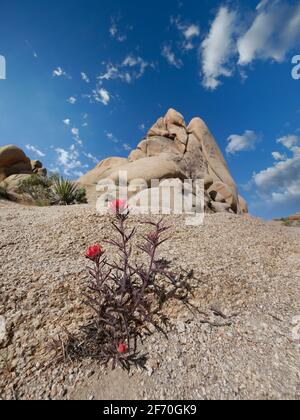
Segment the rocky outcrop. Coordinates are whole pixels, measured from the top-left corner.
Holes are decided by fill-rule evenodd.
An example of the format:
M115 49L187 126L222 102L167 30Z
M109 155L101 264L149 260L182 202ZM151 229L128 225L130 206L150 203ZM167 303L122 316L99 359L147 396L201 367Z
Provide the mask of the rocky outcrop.
M18 200L18 193L17 191L19 182L29 177L33 174L39 174L45 176L47 175L47 170L43 168L43 164L39 161L35 160L31 160L26 155L23 150L13 145L8 145L6 146L0 147L0 187L5 190L9 197Z
M155 179L161 182L168 179L187 180L204 180L206 210L212 212L221 212L228 211L240 214L248 212L246 202L238 194L237 187L230 173L229 169L222 153L206 124L199 118L194 118L187 126L182 115L174 109L170 109L164 117L158 119L146 136L130 154L128 159L111 158L102 162L94 169L79 180L80 184L87 185L96 184L100 181L107 178L116 183L119 179L119 172L121 171L127 174L127 183L140 179L146 183L146 188L151 188L151 181ZM145 195L144 187L136 191L136 194ZM156 195L159 191L151 191ZM131 190L130 197L134 196Z
M17 174L29 174L32 172L32 168L30 160L25 154L22 150L15 146L10 145L6 146L0 147L0 182L12 175Z
M293 221L300 222L300 213L297 213L293 215L288 217L287 219L291 221Z

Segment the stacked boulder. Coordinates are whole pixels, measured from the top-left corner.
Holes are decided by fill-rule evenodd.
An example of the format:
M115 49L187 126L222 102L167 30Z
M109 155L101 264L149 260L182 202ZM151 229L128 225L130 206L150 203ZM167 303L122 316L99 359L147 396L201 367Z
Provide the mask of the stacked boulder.
M47 176L47 171L43 167L42 163L36 160L30 160L26 155L23 150L13 145L9 145L0 147L0 187L7 192L10 197L18 199L17 189L20 182L21 181L28 178L33 174L39 174L43 176Z
M109 179L118 184L120 171L126 174L127 185L131 185L129 193L132 201L137 202L139 198L155 193L153 189L152 180L159 180L161 184L155 187L159 195L159 188L162 188L166 181L178 182L177 194L187 193L180 190L183 180L204 180L205 208L206 212L231 212L239 214L248 212L247 204L238 194L237 188L221 151L205 123L199 118L194 118L187 126L182 115L171 108L164 117L160 118L149 131L147 135L130 154L128 159L114 158L107 159L99 164L92 171L80 178L79 182L89 188L105 179ZM137 185L137 189L132 189L132 183ZM190 193L196 195L195 191L191 190Z

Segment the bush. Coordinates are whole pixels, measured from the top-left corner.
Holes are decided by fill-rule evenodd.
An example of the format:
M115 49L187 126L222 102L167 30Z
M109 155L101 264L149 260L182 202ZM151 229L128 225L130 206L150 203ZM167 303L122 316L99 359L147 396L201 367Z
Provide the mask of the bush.
M32 174L29 178L22 181L18 184L18 192L30 196L35 201L36 205L42 206L57 205L62 205L81 204L87 202L85 189L77 187L76 184L71 181L64 179L58 175L52 175L50 178L36 174Z
M85 204L89 201L87 201L86 192L85 188L81 187L77 187L77 190L75 192L75 202L78 204Z
M33 200L38 203L44 203L44 205L50 205L53 198L51 192L51 182L49 178L36 174L30 175L30 177L19 182L18 187L18 192L22 194L28 195Z
M161 245L169 239L163 236L168 230L161 221L157 223L148 222L150 230L148 234L142 237L143 241L136 246L146 258L139 262L132 261L133 243L137 230L127 230L126 223L129 217L129 212L123 202L117 200L113 205L115 219L112 223L113 230L116 234L114 238L106 242L114 248L116 252L112 252L113 260L109 259L101 245L94 245L87 250L86 257L92 264L88 269L91 278L85 298L85 302L95 315L91 322L82 328L77 337L69 335L67 342L61 346L61 342L54 343L63 351L64 356L72 359L93 358L107 365L111 360L113 369L117 364L126 369L130 369L131 364L143 364L146 357L137 352L138 341L143 339L144 334L150 334L150 327L164 333L168 318L163 314L164 305L171 299L177 299L188 305L188 299L190 292L188 281L193 275L192 273L176 274L169 270L169 263L164 259L158 259L157 252Z
M69 180L64 180L66 179L56 175L52 177L52 190L57 201L57 204L67 205L87 203L86 197L86 193L84 188L79 188L76 184Z

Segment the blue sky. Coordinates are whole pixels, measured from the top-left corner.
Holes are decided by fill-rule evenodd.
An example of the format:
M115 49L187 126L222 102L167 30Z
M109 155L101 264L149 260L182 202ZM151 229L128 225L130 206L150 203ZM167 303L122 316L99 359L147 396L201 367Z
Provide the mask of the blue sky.
M259 1L170 0L145 2L122 0L109 1L103 0L50 0L0 0L0 54L6 59L6 80L0 80L0 144L15 144L25 149L31 158L39 158L49 170L59 169L64 175L75 179L95 166L96 162L110 156L128 156L130 149L135 147L153 123L171 107L181 111L187 122L194 116L201 116L211 129L224 153L241 193L248 200L252 214L268 218L286 215L300 210L300 79L295 56L300 55L300 2L279 0Z

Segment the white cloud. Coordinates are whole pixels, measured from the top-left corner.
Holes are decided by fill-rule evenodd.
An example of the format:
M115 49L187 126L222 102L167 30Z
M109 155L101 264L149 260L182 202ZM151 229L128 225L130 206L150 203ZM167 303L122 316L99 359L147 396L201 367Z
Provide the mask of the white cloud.
M83 152L83 154L86 158L90 160L94 163L97 164L99 163L99 159L98 159L93 155L90 153Z
M98 78L101 80L109 80L118 78L119 70L118 68L114 66L110 63L106 65L106 72L101 74Z
M298 146L299 142L299 137L295 135L287 135L289 136L285 136L278 139L276 143L281 144L288 149L291 150L296 146Z
M26 147L26 149L40 157L45 157L46 155L41 151L34 146L32 145L28 144L24 147Z
M230 59L232 58L236 51L236 46L234 40L234 36L237 30L237 19L238 15L235 11L231 11L226 7L221 7L211 27L209 34L203 42L200 50L202 58L202 70L204 77L203 84L206 88L214 90L219 86L220 82L219 78L222 76L229 77L232 75L232 70L229 66Z
M120 19L112 18L111 19L111 25L109 29L110 37L121 43L126 41L127 40L127 36L125 33L121 33L120 28L119 30L118 24Z
M195 48L195 44L192 41L196 38L200 36L200 28L199 26L195 24L191 24L183 22L182 21L181 17L180 16L176 18L172 17L171 16L170 22L171 20L171 24L175 26L179 32L183 40L184 41L180 44L180 48L182 48L187 51Z
M74 127L71 130L71 132L73 136L73 138L76 142L78 144L81 146L83 145L83 142L80 137L80 133L78 128Z
M68 79L71 79L71 76L62 69L64 68L58 67L55 69L54 69L52 73L53 77L64 77Z
M68 149L58 148L54 149L57 154L57 164L62 172L67 176L77 176L79 177L83 175L83 172L79 170L85 168L85 167L82 163L79 158L79 153L74 144Z
M147 68L155 68L154 64L146 61L141 57L130 54L131 55L126 56L123 61L119 64L106 63L106 68L105 72L101 74L98 78L100 81L105 80L112 80L119 79L124 82L129 83L142 77L144 74Z
M279 152L276 151L272 153L273 158L277 161L287 160L285 159L287 159L287 155L285 154L283 154Z
M184 29L184 30L183 34L187 40L190 40L191 38L198 37L200 34L200 30L199 26L195 25L196 24L192 24L188 26Z
M171 44L167 44L163 46L161 54L166 59L169 64L179 69L183 67L183 63L181 59L177 57L172 48Z
M257 5L256 10L259 10L263 8L268 4L270 0L263 0Z
M90 82L90 80L86 73L82 72L81 71L81 76L82 80L89 84Z
M116 137L112 132L105 132L106 136L108 140L115 144L118 144L119 142L119 141Z
M255 60L270 60L280 63L287 59L288 53L300 46L300 2L294 2L288 3L282 0L262 0L257 6L252 15L248 12L244 15L234 10L230 10L228 6L222 6L219 10L208 35L201 45L200 52L204 87L214 90L219 86L221 77L231 77L237 69L243 81L248 77L244 69Z
M132 149L132 147L126 143L123 144L123 148L126 152L130 152Z
M139 130L144 131L145 131L146 127L144 123L141 123L139 126Z
M138 79L144 75L145 71L148 67L152 67L152 69L154 65L152 63L150 64L142 58L140 56L136 57L132 55L128 55L124 60L122 64L123 69L124 68L133 68L135 69L131 75L131 78L136 79Z
M94 90L93 91L93 97L95 101L99 103L99 102L106 106L109 104L111 98L110 94L106 89L98 87Z
M71 121L68 117L67 119L63 120L63 123L68 126L70 125Z
M77 102L77 99L75 97L71 96L67 101L69 103L73 105Z
M288 52L299 45L300 33L300 4L288 4L278 0L269 1L269 2L264 1L259 5L258 12L251 26L248 30L238 41L239 65L247 65L256 59L261 59L265 60L270 59L279 62L284 61Z
M78 136L79 134L79 129L77 128L72 128L71 131L74 136Z
M235 134L228 137L228 145L225 151L229 154L234 154L238 152L255 150L256 145L259 140L259 136L253 131L249 130L246 130L243 135L237 135Z
M257 189L258 194L267 202L272 205L281 205L300 206L300 137L294 136L287 136L277 140L277 144L281 144L287 149L291 156L288 156L280 154L281 159L272 166L253 176L253 181Z

